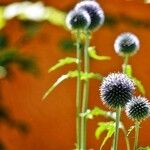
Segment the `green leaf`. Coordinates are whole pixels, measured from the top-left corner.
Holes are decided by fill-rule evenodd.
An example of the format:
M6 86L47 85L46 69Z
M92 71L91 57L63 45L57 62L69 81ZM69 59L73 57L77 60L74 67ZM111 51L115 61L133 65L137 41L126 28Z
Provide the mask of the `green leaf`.
M130 77L132 77L132 66L130 65L123 65L123 72L129 76Z
M63 75L59 78L57 80L47 91L44 95L42 99L44 100L59 84L66 79L70 78L74 78L78 76L78 71L76 70L74 71L69 71L67 74ZM92 79L102 80L103 77L99 74L97 73L91 73L93 72L86 74L88 73L81 72L81 80L86 80L87 78Z
M94 117L101 116L108 117L114 120L115 120L116 116L116 112L107 111L103 110L98 107L96 107L91 110L90 111L87 115L88 120L89 119L93 119Z
M129 136L129 135L133 130L135 127L136 126L131 126L128 130L127 136Z
M96 54L96 52L95 47L89 47L88 50L89 56L94 59L99 60L109 60L112 59L108 56L100 56Z
M55 70L65 65L74 63L78 63L78 59L77 58L67 57L66 58L58 60L58 63L51 67L48 71L50 74L50 72Z
M141 147L137 149L139 150L150 150L150 149L149 145L148 147Z
M102 122L98 123L98 128L97 128L95 133L96 139L99 139L100 135L105 131L108 131L107 134L102 143L100 149L102 149L105 144L110 137L112 136L115 131L115 122L111 121L112 122Z
M47 91L44 95L42 99L44 100L58 85L63 81L68 78L68 77L67 73L66 75L63 75L59 78L57 80Z
M111 128L116 126L114 124L116 123L112 121L109 122L100 122L98 123L98 127L95 132L96 139L100 139L99 138L103 131L104 132L105 130L109 131L110 128L111 130Z
M145 95L145 90L143 84L140 82L142 81L140 81L134 77L132 78L139 91L144 95Z
M90 112L87 116L87 118L93 118L95 116L105 116L107 112L103 110L98 107L95 107L94 109L90 111Z
M101 150L109 138L112 138L110 137L114 134L115 130L115 127L113 123L113 126L110 126L106 136L103 141L101 145L100 150Z

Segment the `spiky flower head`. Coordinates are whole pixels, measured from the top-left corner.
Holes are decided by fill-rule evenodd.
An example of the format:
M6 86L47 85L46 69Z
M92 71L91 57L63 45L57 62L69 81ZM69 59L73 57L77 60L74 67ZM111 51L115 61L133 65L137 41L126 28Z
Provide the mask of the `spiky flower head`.
M111 73L105 78L104 79L100 88L101 100L102 98L103 103L108 105L109 107L114 108L120 108L118 107L124 108L126 104L132 97L133 92L135 88L134 85L133 81L126 75L122 73Z
M133 55L138 51L140 46L139 41L139 40L136 35L133 35L135 34L128 32L127 32L120 34L116 39L114 44L114 48L117 54L121 56L129 55Z
M134 120L141 121L144 119L146 119L150 114L150 104L146 98L144 97L139 96L137 97L133 96L131 101L127 103L126 108L126 113L128 117Z
M105 18L104 13L102 9L98 3L96 1L92 0L86 0L79 2L76 6L75 8L77 11L81 9L83 9L87 11L90 17L91 21L90 26L87 28L90 30L95 30L103 25L104 21Z
M91 22L91 20L89 14L87 13L88 12L82 9L79 10L78 11L76 10L72 10L67 14L66 19L66 23L67 27L71 30L74 29L84 29L88 28Z

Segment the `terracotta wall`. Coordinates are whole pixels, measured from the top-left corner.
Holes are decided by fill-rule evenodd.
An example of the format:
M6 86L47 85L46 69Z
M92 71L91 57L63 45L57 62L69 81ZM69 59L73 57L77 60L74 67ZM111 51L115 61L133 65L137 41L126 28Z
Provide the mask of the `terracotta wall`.
M4 125L0 126L0 136L6 144L8 150L70 150L74 148L75 136L75 79L66 81L51 93L45 102L40 101L42 96L46 90L56 79L58 77L69 69L75 68L75 66L72 67L68 66L50 74L47 73L48 68L54 64L55 64L58 59L67 56L73 56L73 53L63 51L59 48L58 43L61 38L66 38L71 37L70 33L60 28L43 22L39 31L30 39L21 43L19 42L25 32L18 20L13 20L8 22L6 26L3 30L10 38L10 46L12 47L18 45L22 52L36 56L41 69L41 73L39 77L34 77L27 74L24 74L16 69L14 69L16 74L14 80L10 81L2 81L2 90L6 104L16 118L25 120L30 125L30 133L25 136L21 135L15 130L11 129ZM130 63L133 67L135 76L140 79L144 85L146 90L146 95L150 100L150 80L149 76L150 70L150 60L149 62L150 54L149 50L150 46L149 42L150 36L150 27L140 26L133 26L132 24L124 22L120 22L116 25L111 27L109 26L105 26L95 33L92 39L92 45L96 45L99 53L112 56L112 60L103 62L91 61L91 71L98 72L107 75L107 73L121 70L122 59L116 55L113 49L113 42L118 34L125 31L130 31L136 34L139 38L141 42L141 48L137 55L130 59ZM112 0L101 0L100 2L102 7L108 14L112 14L118 17L124 15L131 16L129 17L146 21L150 20L150 13L149 15L150 5L145 5L139 0L134 1ZM101 141L96 141L94 134L95 129L99 120L104 120L104 118L97 118L93 120L88 121L88 149L93 148L94 150L98 150ZM93 108L95 106L103 107L103 109L108 109L104 107L99 99L99 91L98 91L100 83L97 81L91 81L89 108ZM140 133L139 145L150 145L150 119L142 123L142 127ZM76 1L64 0L63 2L50 0L42 0L47 4L63 10L69 9ZM133 124L131 123L124 114L123 119L128 127ZM104 148L106 150L110 150L111 139ZM119 145L121 150L125 140L122 138ZM130 140L133 141L134 134L130 134ZM6 3L7 1L5 0L0 3ZM7 0L9 2L13 2L13 0Z

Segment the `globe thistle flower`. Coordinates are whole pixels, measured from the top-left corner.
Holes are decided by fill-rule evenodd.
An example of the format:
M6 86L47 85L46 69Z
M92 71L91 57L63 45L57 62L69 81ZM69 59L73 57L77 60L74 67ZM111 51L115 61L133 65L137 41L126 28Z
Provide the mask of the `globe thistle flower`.
M89 14L87 13L88 12L82 9L81 9L77 11L75 10L71 10L66 17L66 24L67 26L70 30L75 29L84 29L88 28L91 22L91 20Z
M126 108L126 113L128 117L134 120L140 121L147 118L150 114L150 104L146 98L144 97L139 96L137 97L132 97L132 100L131 101L127 103Z
M96 1L92 0L85 0L83 1L82 1L76 5L75 9L78 11L78 10L83 9L87 11L90 17L91 21L90 26L87 28L90 30L94 30L98 28L103 25L105 16L104 17L104 13L102 9L98 3Z
M126 75L121 73L111 73L105 78L104 79L100 88L101 98L104 104L106 104L112 108L116 108L114 109L120 108L118 107L124 108L126 104L132 97L133 92L135 88L134 85L134 84L130 78Z
M117 54L121 56L129 55L133 55L138 51L140 46L139 41L139 39L134 34L127 32L120 34L116 39L114 44L114 48Z

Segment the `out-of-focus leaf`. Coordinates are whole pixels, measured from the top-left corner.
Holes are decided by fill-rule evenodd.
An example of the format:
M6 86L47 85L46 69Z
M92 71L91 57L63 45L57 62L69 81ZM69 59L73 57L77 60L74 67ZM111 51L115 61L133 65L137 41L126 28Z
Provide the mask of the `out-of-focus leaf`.
M130 77L132 77L132 69L131 65L123 65L123 72L129 76Z
M8 36L7 38L6 34L2 33L0 33L0 51L3 50L4 50L4 49L8 44Z
M95 47L89 47L88 50L89 56L94 59L99 60L109 60L112 59L108 56L100 56L96 54L96 52Z
M78 63L78 59L77 58L67 57L66 58L58 60L58 63L51 67L48 71L49 73L65 65L74 63Z
M134 77L132 78L139 91L144 95L145 95L145 90L143 85L139 79L138 81L138 79Z
M57 80L47 91L44 95L42 99L44 100L59 84L66 79L70 78L74 78L78 76L78 71L76 70L74 71L69 71L67 74L63 75L59 78ZM99 74L97 73L91 73L93 72L86 74L88 73L81 72L81 80L86 80L87 78L92 79L102 80L103 77Z
M20 68L21 69L24 71L32 73L37 73L38 69L38 67L35 61L31 56L27 56L18 52L19 51L13 50L7 50L0 52L0 66L6 67L6 68L10 65L14 63L15 64L17 64Z
M45 14L45 19L49 21L51 23L55 25L63 26L64 28L65 24L65 21L66 13L55 8L51 7L47 7L45 12L46 16Z
M3 13L4 15L4 7L0 7L0 29L1 29L5 26L6 22L6 18L5 20Z
M150 0L145 0L143 1L147 4L150 4Z
M136 150L150 150L150 149L149 145L148 147L141 147Z

